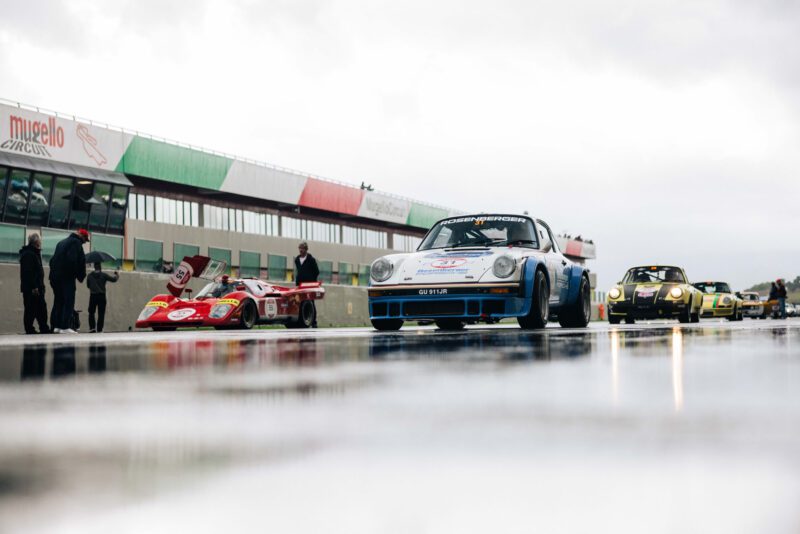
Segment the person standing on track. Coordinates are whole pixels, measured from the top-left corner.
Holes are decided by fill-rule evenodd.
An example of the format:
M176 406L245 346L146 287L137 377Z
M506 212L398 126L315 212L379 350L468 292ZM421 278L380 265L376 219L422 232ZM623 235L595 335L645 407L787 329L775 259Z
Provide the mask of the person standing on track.
M51 325L55 333L78 333L72 328L76 288L76 281L83 282L86 277L86 263L83 245L90 240L88 231L84 229L79 229L58 243L54 253L50 260L50 269L49 280L54 292L54 302L51 317Z
M295 281L297 287L303 283L310 282L317 282L319 275L319 268L316 260L312 255L308 253L308 244L304 241L298 245L299 255L294 258L295 272ZM316 307L315 310L312 328L317 328L316 313ZM313 300L310 303L315 307Z
M782 279L778 279L776 282L776 295L778 300L781 319L786 319L787 317L786 309L787 289Z
M90 294L88 316L90 332L103 332L105 311L107 302L106 297L106 282L116 283L119 279L119 274L116 270L112 276L103 272L101 263L95 263L93 272L88 275L86 281ZM95 323L95 311L97 311L97 320Z
M28 244L20 249L19 253L21 292L23 296L23 304L24 308L23 319L25 334L36 334L34 327L34 319L38 322L40 334L51 333L47 323L47 305L45 299L44 273L41 256L41 237L35 233L28 236Z

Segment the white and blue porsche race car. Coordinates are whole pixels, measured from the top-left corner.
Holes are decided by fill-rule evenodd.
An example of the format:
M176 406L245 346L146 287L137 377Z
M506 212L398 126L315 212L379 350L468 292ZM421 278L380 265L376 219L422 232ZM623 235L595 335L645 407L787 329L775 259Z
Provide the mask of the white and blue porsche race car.
M550 228L540 220L518 215L481 215L446 218L436 223L426 235L416 252L384 256L372 262L370 273L369 302L371 323L377 330L397 330L407 321L434 321L441 329L461 329L465 324L478 322L493 323L505 318L516 317L522 329L544 328L549 320L557 320L564 327L586 327L591 317L589 277L583 267L568 260L560 251Z

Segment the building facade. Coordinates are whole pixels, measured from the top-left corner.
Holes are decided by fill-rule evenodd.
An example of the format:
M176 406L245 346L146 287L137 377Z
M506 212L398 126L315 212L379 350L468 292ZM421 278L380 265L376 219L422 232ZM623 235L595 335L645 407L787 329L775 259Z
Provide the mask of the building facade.
M255 161L240 158L41 109L0 100L0 261L14 262L28 232L42 232L44 258L48 259L58 241L75 228L88 228L92 233L91 249L106 251L118 259L116 267L147 272L168 272L184 255L205 254L228 263L232 272L282 281L291 281L292 261L299 240L307 241L319 262L323 282L366 285L369 263L378 256L391 252L414 250L427 229L437 220L460 212L398 196L386 194Z

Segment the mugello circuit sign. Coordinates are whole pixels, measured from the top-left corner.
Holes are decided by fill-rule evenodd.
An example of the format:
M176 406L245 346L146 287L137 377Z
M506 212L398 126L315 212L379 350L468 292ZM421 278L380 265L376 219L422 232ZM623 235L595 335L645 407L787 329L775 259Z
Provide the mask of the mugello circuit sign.
M23 155L92 167L113 170L133 136L67 119L3 105L0 109L0 150Z

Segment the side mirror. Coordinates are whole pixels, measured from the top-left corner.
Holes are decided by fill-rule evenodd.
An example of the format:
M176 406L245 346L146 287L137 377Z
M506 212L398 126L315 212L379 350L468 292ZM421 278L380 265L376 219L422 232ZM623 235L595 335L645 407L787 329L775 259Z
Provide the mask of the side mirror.
M552 242L548 239L549 240L544 240L541 247L541 250L546 253L551 251L553 248Z

